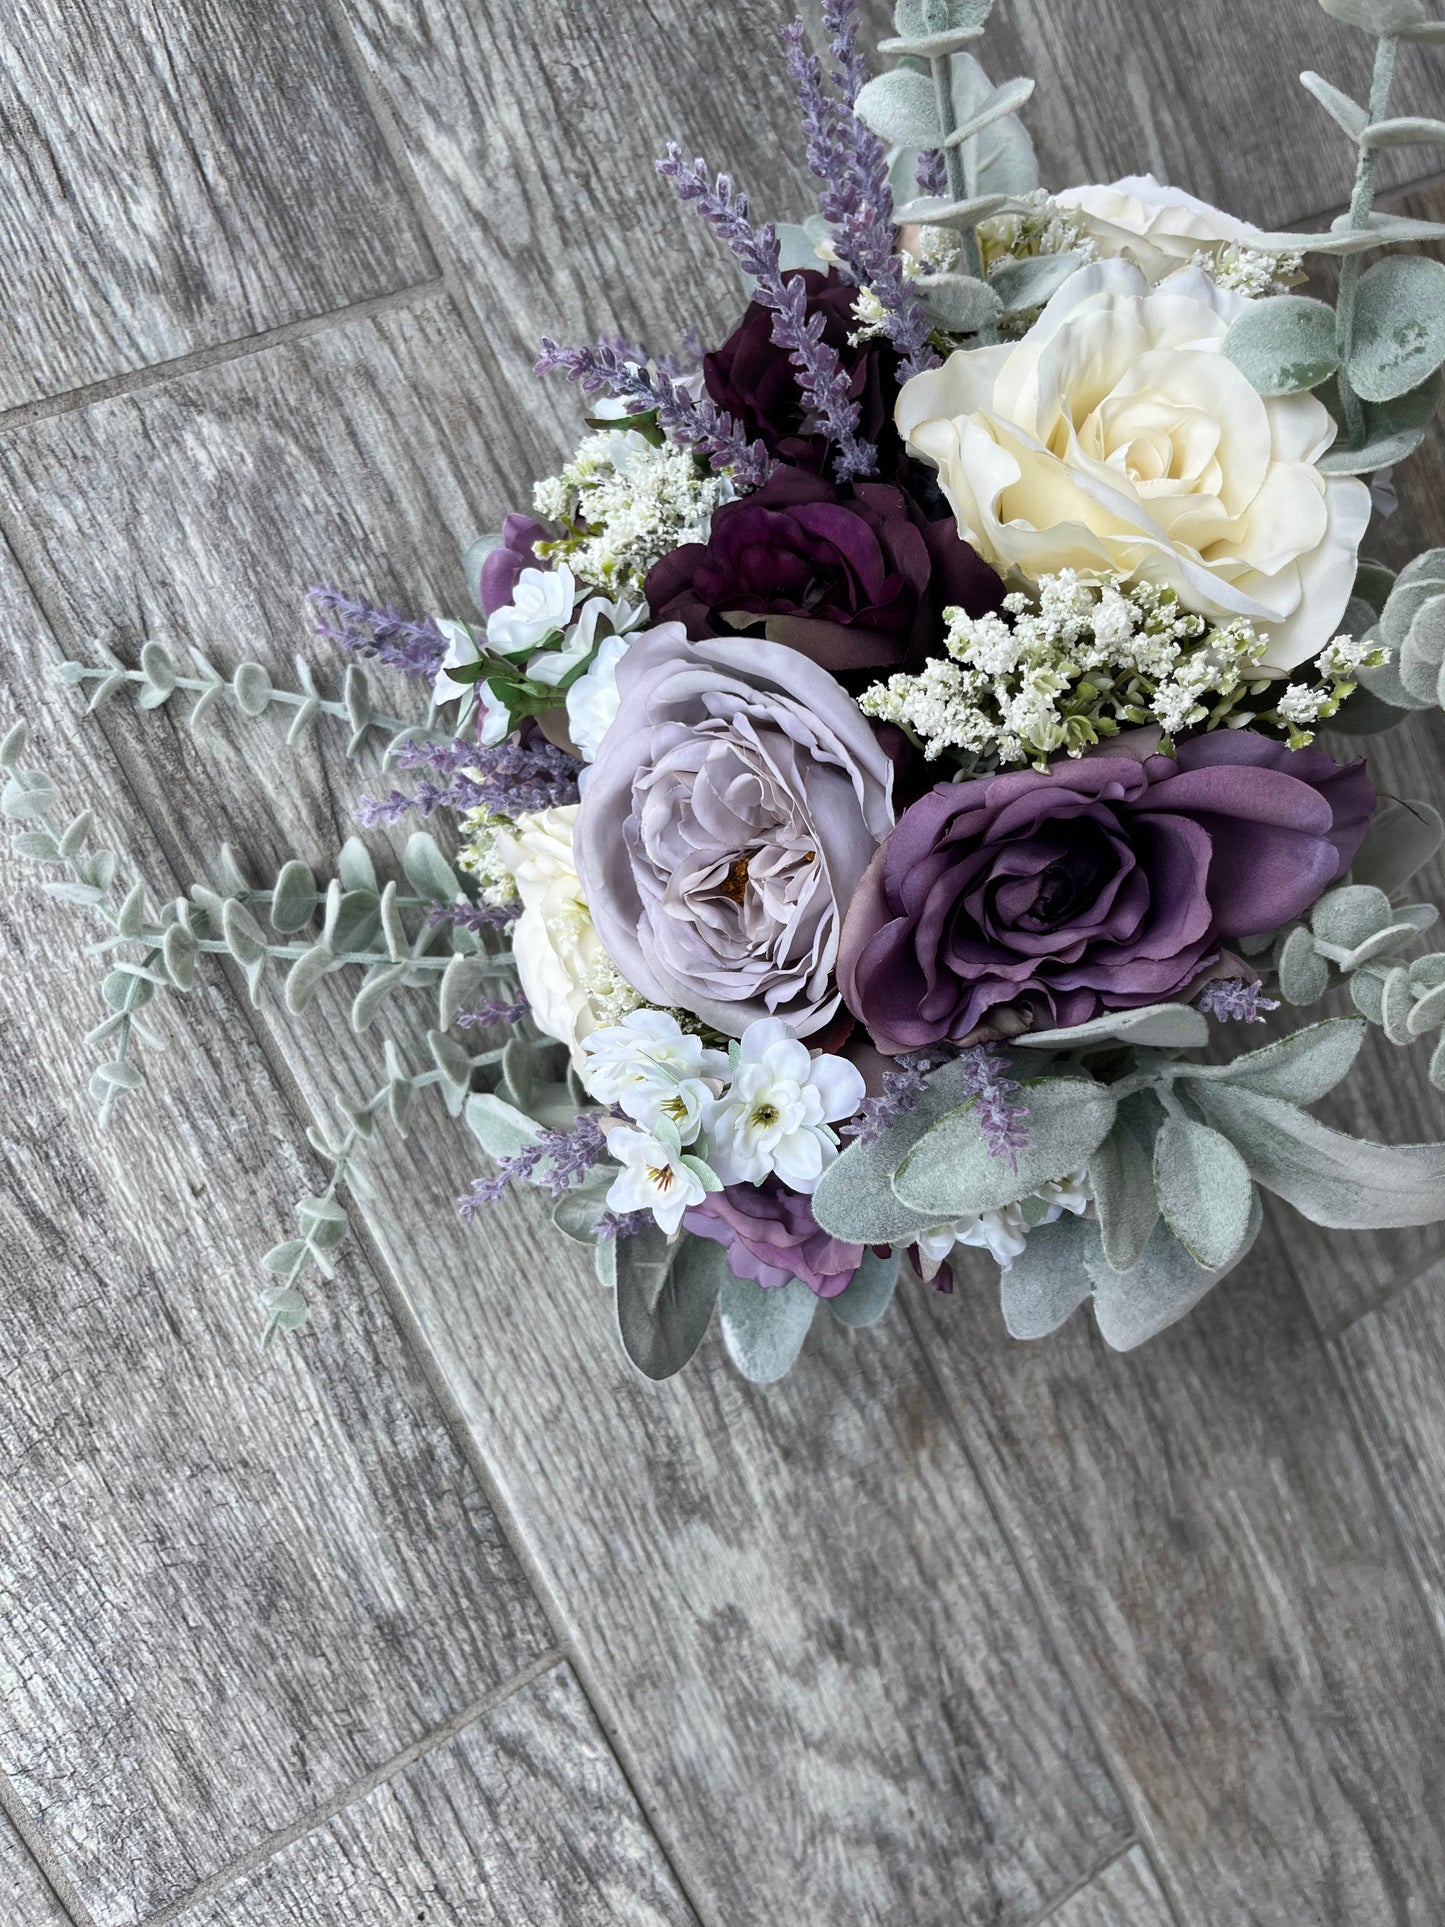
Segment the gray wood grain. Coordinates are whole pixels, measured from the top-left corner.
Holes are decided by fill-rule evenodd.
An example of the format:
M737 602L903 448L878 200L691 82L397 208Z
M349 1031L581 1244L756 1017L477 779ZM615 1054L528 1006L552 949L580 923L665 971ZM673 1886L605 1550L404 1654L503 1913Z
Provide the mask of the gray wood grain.
M466 1233L447 1206L482 1160L438 1115L375 1160L387 1206L374 1231L423 1319L551 1596L572 1626L607 1723L690 1891L715 1921L1000 1922L1028 1921L1128 1836L1116 1798L927 1369L901 1319L856 1338L826 1321L800 1372L778 1389L746 1388L713 1348L684 1380L654 1389L620 1362L608 1299L527 1198ZM384 589L402 568L447 581L446 553L479 526L466 504L487 466L490 405L460 323L442 307L390 314L24 431L0 455L15 486L26 546L73 627L131 650L140 634L205 640L224 664L265 637L276 657L295 639L297 590L318 554ZM106 727L170 849L203 863L223 835L274 857L276 814L308 851L326 849L367 778L318 753L297 773L269 722L210 752L165 714L137 720L118 707ZM331 1001L298 1029L271 1005L264 1017L309 1101L374 1080L379 1044L354 1039Z
M1445 1691L1445 1657L1357 1445L1343 1398L1270 1229L1254 1255L1185 1322L1133 1355L1110 1355L1080 1314L1050 1340L1025 1346L1008 1341L982 1269L952 1301L914 1302L1012 1542L1022 1553L1151 1845L1182 1927L1425 1926L1445 1916L1445 1735L1437 1714Z
M256 1260L286 1201L312 1187L281 1093L223 987L203 989L166 1023L174 1052L148 1062L145 1098L98 1135L84 1089L96 1055L81 1039L100 1012L97 964L77 956L93 932L39 894L38 880L6 889L0 908L6 991L0 1010L0 1079L6 1094L0 1203L0 1626L0 1766L101 1927L139 1921L476 1702L550 1647L552 1635L478 1486L361 1260L303 1343L260 1352ZM165 888L165 869L100 737L78 729L67 695L44 680L45 630L6 553L0 553L0 619L19 674L5 703L31 720L36 753L76 805L93 798L105 831Z
M1143 1850L1136 1847L1111 1865L1049 1917L1047 1927L1173 1927L1173 1917Z
M559 1667L495 1707L479 1721L266 1862L179 1917L176 1927L396 1927L401 1921L444 1927L695 1927L695 1918L656 1847L576 1680Z
M6 1815L0 1811L0 1919L9 1927L70 1927L68 1916Z
M0 254L7 266L6 326L0 332L0 407L50 395L425 280L437 269L323 8L259 0L242 8L211 0L69 0L63 5L5 7L0 23L0 154L6 189L0 200Z
M1342 1333L1330 1348L1378 1471L1382 1488L1441 1633L1445 1637L1445 1266L1435 1267Z

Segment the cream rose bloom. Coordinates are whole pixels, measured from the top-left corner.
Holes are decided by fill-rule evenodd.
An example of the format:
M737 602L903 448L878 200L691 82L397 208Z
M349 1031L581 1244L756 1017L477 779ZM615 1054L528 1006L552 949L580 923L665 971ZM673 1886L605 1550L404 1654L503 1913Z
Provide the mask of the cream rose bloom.
M1231 246L1261 252L1262 231L1178 189L1162 184L1151 175L1127 177L1109 185L1088 185L1062 191L1052 197L1055 204L1072 210L1105 257L1130 256L1153 283L1192 261L1197 253L1216 254Z
M611 973L584 897L573 858L573 831L579 805L569 805L520 815L512 832L497 831L493 846L514 877L523 908L510 933L518 978L539 1029L569 1046L578 1062L580 1041L599 1026L588 988Z
M1321 475L1315 464L1335 438L1335 423L1321 402L1308 393L1264 399L1220 350L1230 321L1249 304L1196 269L1182 270L1153 291L1134 265L1113 259L1072 275L1021 341L961 352L904 385L897 407L897 424L911 451L935 464L963 536L1000 571L1023 583L1067 569L1094 576L1115 574L1175 589L1184 605L1222 624L1243 616L1271 639L1264 666L1284 672L1314 656L1332 637L1352 592L1358 550L1372 511L1369 490L1358 480Z

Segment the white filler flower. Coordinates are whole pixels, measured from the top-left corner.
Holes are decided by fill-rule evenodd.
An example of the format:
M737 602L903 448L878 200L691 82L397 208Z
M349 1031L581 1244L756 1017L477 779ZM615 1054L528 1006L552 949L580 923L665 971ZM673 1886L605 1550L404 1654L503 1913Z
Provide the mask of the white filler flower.
M624 1167L605 1195L609 1208L620 1215L638 1211L650 1211L668 1238L679 1230L685 1210L702 1203L708 1190L681 1150L672 1148L650 1133L626 1126L614 1126L607 1134L609 1155Z
M1265 668L1288 670L1312 658L1334 635L1354 587L1358 550L1372 512L1369 490L1357 480L1322 474L1316 465L1338 432L1328 409L1310 393L1263 398L1221 350L1230 324L1249 304L1196 268L1185 268L1153 290L1139 268L1116 258L1071 275L1021 341L963 351L903 386L896 421L911 450L933 463L964 538L1001 571L1027 583L1061 571L1145 581L1176 591L1185 608L1225 625L1242 616L1270 638Z
M648 1132L664 1117L676 1128L684 1145L696 1140L706 1111L729 1074L726 1054L705 1047L700 1038L684 1031L671 1013L644 1007L628 1014L618 1024L594 1031L583 1043L583 1081L588 1092L601 1103L617 1105Z
M547 571L529 567L520 571L512 603L495 610L486 623L489 646L498 654L514 657L534 648L550 633L566 630L571 622L577 593L572 570L564 564Z
M839 1057L823 1054L812 1056L783 1019L765 1018L748 1025L734 1059L731 1086L710 1108L706 1121L712 1167L724 1184L761 1183L772 1173L798 1193L811 1194L837 1154L837 1135L829 1126L856 1114L865 1097L864 1079L854 1065Z
M1046 1182L1031 1198L932 1228L916 1237L921 1275L929 1283L956 1247L986 1248L1004 1271L1024 1252L1029 1229L1058 1220L1066 1211L1082 1217L1094 1197L1083 1169L1055 1181Z
M511 830L497 830L491 847L513 876L523 908L510 934L518 978L539 1029L577 1052L581 1042L597 1025L589 990L607 961L583 895L573 857L573 831L578 805L568 805L520 815Z

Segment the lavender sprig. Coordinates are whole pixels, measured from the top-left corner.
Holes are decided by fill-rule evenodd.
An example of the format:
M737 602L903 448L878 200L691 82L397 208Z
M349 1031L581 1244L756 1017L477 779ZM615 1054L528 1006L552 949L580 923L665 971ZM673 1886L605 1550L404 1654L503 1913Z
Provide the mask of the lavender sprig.
M458 1212L470 1224L482 1207L501 1198L513 1182L527 1182L544 1189L556 1199L582 1180L606 1154L606 1140L596 1113L582 1113L570 1131L557 1128L542 1129L536 1141L515 1154L498 1160L498 1171L493 1177L475 1179L468 1192L456 1200Z
M858 51L856 5L846 0L825 10L825 19L833 32L832 50L839 64L832 77L845 96L841 102L825 90L821 62L808 50L801 18L782 30L789 70L803 114L809 167L821 184L820 207L833 232L838 254L853 281L872 290L884 312L884 330L902 358L905 379L937 364L924 308L905 274L895 243L894 203L883 144L853 111L852 103L867 73Z
M689 164L676 143L670 143L665 157L656 164L659 174L672 181L680 199L696 204L701 215L754 280L754 298L773 312L772 339L787 350L798 373L800 393L818 428L836 446L835 475L842 482L876 472L877 449L858 434L862 408L852 395L850 378L836 351L824 339L824 316L808 314L806 285L800 275L782 276L777 229L770 223L756 229L751 222L747 198L724 173L712 180L701 158Z
M893 1067L884 1073L882 1094L866 1100L855 1119L841 1127L840 1135L855 1139L864 1146L871 1144L904 1115L924 1092L929 1073L947 1060L949 1053L941 1049L927 1048L906 1054L898 1059Z
M654 1222L653 1213L643 1210L619 1214L607 1209L597 1220L596 1233L599 1244L607 1244L636 1236Z
M518 1023L531 1007L524 996L513 1002L488 1000L475 1008L458 1014L453 1020L453 1028L487 1028Z
M1026 1109L1010 1101L1022 1087L1009 1073L1008 1060L996 1043L981 1043L965 1048L958 1061L965 1067L965 1089L978 1100L978 1121L990 1154L1007 1162L1016 1171L1018 1167L1018 1154L1030 1144Z
M463 813L478 809L509 818L578 802L579 762L543 738L528 744L505 742L500 745L403 745L396 759L402 768L434 770L444 781L421 778L413 795L394 789L385 798L361 797L355 815L363 827L392 826L414 810L427 817L444 808Z
M922 194L931 197L944 197L948 191L947 160L942 149L920 152L915 173L916 183Z
M308 599L321 619L313 632L347 653L382 662L413 678L433 680L447 651L447 642L433 618L412 621L390 607L379 606L330 586L317 586L308 591Z
M426 913L429 928L445 924L468 930L475 934L512 923L521 913L520 901L501 905L479 904L461 904L435 905Z
M693 398L672 375L660 369L651 371L626 359L604 340L590 348L564 348L545 336L533 371L539 375L556 370L580 385L584 393L595 394L604 389L626 402L635 413L655 412L660 426L679 445L690 448L716 470L731 469L739 488L760 488L772 471L772 462L760 440L751 442L733 417L708 400Z
M1265 997L1261 983L1240 978L1213 979L1204 986L1194 1001L1197 1009L1219 1021L1263 1022L1265 1013L1281 1008L1279 1001Z

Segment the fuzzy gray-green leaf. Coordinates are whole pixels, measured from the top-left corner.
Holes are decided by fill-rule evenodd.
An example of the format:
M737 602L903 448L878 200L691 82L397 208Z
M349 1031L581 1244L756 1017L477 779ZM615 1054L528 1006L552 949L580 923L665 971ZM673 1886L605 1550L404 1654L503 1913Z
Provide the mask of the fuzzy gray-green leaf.
M941 143L944 131L939 122L933 81L919 72L900 68L875 76L861 89L853 109L870 129L889 144L914 149L936 149Z
M387 966L368 975L356 995L351 1008L351 1022L353 1030L359 1034L368 1029L385 1001L406 979L408 972L405 964Z
M1351 879L1393 893L1433 858L1445 840L1445 821L1431 803L1402 799L1379 807L1351 868Z
M1359 282L1348 369L1351 383L1365 402L1389 402L1417 388L1445 362L1445 265L1420 255L1397 255L1381 260Z
M467 1124L489 1155L499 1160L513 1156L535 1143L540 1134L537 1124L514 1106L491 1094L476 1094L468 1100L465 1115Z
M703 1339L724 1281L731 1278L721 1246L685 1235L676 1246L670 1246L659 1229L650 1225L632 1237L618 1241L616 1249L616 1315L625 1352L641 1372L656 1381L671 1377L686 1365Z
M852 1328L868 1327L879 1321L892 1301L899 1277L900 1257L895 1251L883 1258L871 1250L867 1250L856 1274L842 1293L826 1302L835 1317Z
M321 983L333 965L332 950L326 942L322 940L303 953L292 965L285 980L284 999L287 1009L296 1015L307 1008L313 1000Z
M1319 0L1323 10L1338 19L1375 36L1400 35L1418 27L1429 18L1423 0Z
M1092 1243L1097 1244L1097 1228L1069 1214L1054 1223L1038 1226L1028 1234L1026 1249L1000 1277L1000 1304L1009 1335L1020 1340L1040 1339L1057 1330L1089 1295L1092 1283L1085 1262Z
M1101 1336L1114 1351L1126 1352L1146 1343L1186 1315L1247 1253L1256 1240L1263 1221L1262 1207L1256 1195L1242 1250L1226 1271L1210 1271L1197 1263L1161 1219L1139 1264L1126 1274L1112 1272L1099 1250L1087 1260L1094 1288L1093 1315Z
M1209 1023L1203 1013L1191 1006L1176 1003L1154 1005L1132 1010L1113 1012L1074 1027L1026 1033L1009 1041L1009 1048L1056 1051L1080 1049L1096 1044L1119 1042L1142 1048L1169 1049L1199 1049L1209 1044Z
M1316 466L1326 475L1364 475L1402 462L1420 446L1439 406L1441 383L1438 371L1415 389L1391 401L1364 406L1365 435L1358 448L1340 440L1320 458Z
M1017 1167L992 1153L980 1127L976 1102L965 1103L932 1127L906 1157L893 1179L893 1190L907 1208L929 1213L931 1222L944 1222L1005 1205L1031 1194L1041 1184L1085 1166L1112 1126L1118 1103L1107 1087L1092 1080L1052 1079L1024 1084L1017 1100L1026 1113L1027 1144L1018 1154Z
M274 928L283 934L291 934L304 929L314 916L321 901L314 875L308 866L298 859L291 859L284 864L277 876L273 890L269 914Z
M416 832L408 839L403 860L405 874L420 895L429 897L439 904L452 904L461 894L459 881L441 852L434 838L424 832Z
M1352 140L1357 142L1369 123L1369 116L1365 108L1314 71L1306 71L1300 75L1301 83L1320 103Z
M1333 311L1320 301L1296 295L1283 295L1251 301L1231 325L1224 340L1222 353L1237 366L1260 395L1277 396L1314 389L1326 381L1339 365Z
M754 1383L773 1383L784 1377L794 1364L810 1328L819 1302L807 1286L795 1279L780 1287L766 1288L726 1273L722 1280L720 1300L721 1325L727 1353L742 1375Z
M44 772L16 769L0 792L0 814L15 820L41 819L57 806L58 794L52 781Z
M991 275L989 284L998 296L1005 312L1011 313L1043 307L1071 275L1084 265L1082 254L1068 251L1003 262Z
M1199 1264L1210 1270L1220 1270L1235 1260L1244 1245L1253 1202L1253 1184L1248 1167L1229 1139L1208 1126L1176 1112L1164 1120L1154 1147L1154 1176L1161 1213L1176 1238Z
M1184 1074L1192 1088L1196 1082L1221 1083L1302 1106L1317 1102L1349 1075L1364 1040L1366 1027L1360 1020L1338 1017L1307 1026L1282 1039L1217 1066L1190 1066Z
M1159 1215L1151 1156L1127 1122L1128 1108L1094 1152L1088 1166L1090 1183L1095 1195L1095 1207L1107 1262L1117 1271L1128 1271L1140 1260Z
M379 886L373 860L367 846L359 837L351 836L344 843L338 857L337 876L344 892L366 891L379 896Z
M1286 1001L1297 1006L1315 1002L1327 992L1329 985L1329 969L1327 964L1316 952L1312 933L1301 924L1291 931L1284 944L1279 957L1278 970L1281 993Z

